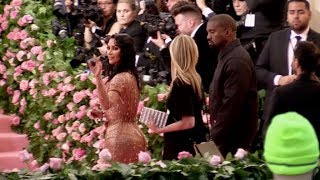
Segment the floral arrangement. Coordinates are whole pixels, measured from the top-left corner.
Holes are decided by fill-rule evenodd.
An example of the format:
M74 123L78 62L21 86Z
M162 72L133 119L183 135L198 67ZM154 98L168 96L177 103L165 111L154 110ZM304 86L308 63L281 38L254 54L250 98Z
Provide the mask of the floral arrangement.
M60 39L53 35L51 21L53 17L51 1L46 3L29 0L13 0L8 4L4 5L3 10L0 14L0 48L0 91L1 100L0 106L7 114L14 114L15 118L12 122L13 128L18 132L27 134L30 141L27 152L31 152L36 163L43 164L61 160L64 164L85 167L93 167L98 164L104 165L99 154L106 151L104 147L105 131L104 121L92 118L91 113L92 109L99 108L97 94L95 87L95 79L89 73L84 65L76 70L70 67L69 62L73 58L76 47L73 38ZM163 92L167 89L165 85L159 85L155 87L145 87L142 97L144 100L139 104L140 109L145 105L150 106L155 105L159 101L154 101L157 95L151 93ZM161 144L158 137L151 137L149 143ZM149 144L150 150L154 152L153 145ZM164 107L165 103L161 101L162 107ZM151 100L145 99L148 95ZM159 156L160 150L155 154Z
M257 154L249 154L240 148L233 158L230 154L224 162L222 162L219 156L205 157L204 158L194 157L188 152L180 152L178 156L178 160L170 161L164 161L152 159L149 153L145 152L140 152L139 157L139 163L133 164L123 164L110 161L111 157L110 153L101 151L101 156L103 156L104 160L110 162L110 165L102 166L93 170L91 169L75 169L67 166L61 167L61 162L55 159L51 159L49 164L42 166L35 171L31 172L21 171L0 174L0 178L2 176L8 179L272 179L272 173L267 169L265 164L257 156Z
M138 179L159 178L182 178L187 176L191 178L198 179L209 177L225 178L248 177L270 177L270 173L261 160L254 155L249 155L245 160L239 160L230 157L224 162L220 162L219 157L190 157L189 152L182 152L179 156L177 161L159 161L162 149L162 137L157 135L148 135L146 126L140 125L146 135L148 142L149 152L140 152L139 157L140 163L126 165L112 161L112 156L108 150L104 148L104 137L105 131L104 122L93 118L90 112L95 108L99 108L94 79L82 64L77 70L70 68L69 62L73 58L76 47L74 38L58 39L52 32L52 1L16 0L6 0L7 4L0 5L0 98L1 96L0 107L5 113L14 115L12 122L13 128L18 132L27 134L29 138L29 147L20 154L21 160L27 163L32 173L24 171L14 172L1 175L9 179L76 179L119 178L124 179L134 177ZM141 100L139 104L138 113L146 106L165 111L165 94L168 90L168 86L160 84L154 87L144 86L141 92ZM101 171L99 174L94 171Z

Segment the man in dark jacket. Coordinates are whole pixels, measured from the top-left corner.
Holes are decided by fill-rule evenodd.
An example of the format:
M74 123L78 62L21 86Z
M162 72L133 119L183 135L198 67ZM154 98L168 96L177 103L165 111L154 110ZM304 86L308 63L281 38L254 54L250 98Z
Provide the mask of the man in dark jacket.
M319 50L314 43L305 41L303 41L298 43L294 52L295 58L292 65L297 77L295 81L287 85L282 86L275 89L273 95L271 99L271 105L270 116L265 124L265 129L267 129L272 119L275 115L285 113L291 111L297 112L302 115L307 119L308 119L313 126L318 136L319 141L320 139L320 113L319 109L320 97L320 83L319 78L315 75L315 71L320 57Z
M315 43L320 48L320 34L314 31L310 28L309 23L311 18L310 3L306 0L289 0L288 3L287 20L290 26L290 28L275 32L271 34L263 50L260 55L258 60L256 64L256 70L258 83L264 88L266 89L266 99L264 107L264 112L262 118L263 121L266 121L270 115L270 99L273 89L278 86L282 86L288 84L292 82L296 79L296 75L291 73L293 72L291 66L294 56L293 51L298 41L311 41ZM319 77L319 66L318 68L317 74Z
M209 104L210 114L210 121L212 128L212 137L224 157L228 152L235 153L238 148L248 149L254 138L257 131L257 123L258 119L257 110L257 96L256 77L253 63L249 55L236 38L236 22L228 15L221 14L211 17L207 25L208 39L210 45L216 45L220 50L218 57L218 63L210 89L210 100Z

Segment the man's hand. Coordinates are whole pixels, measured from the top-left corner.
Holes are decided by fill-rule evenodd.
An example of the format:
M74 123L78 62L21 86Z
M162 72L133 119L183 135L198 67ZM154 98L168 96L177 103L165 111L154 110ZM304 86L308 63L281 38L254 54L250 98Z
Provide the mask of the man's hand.
M297 77L296 75L289 75L285 76L281 76L279 80L279 83L277 83L281 86L286 85L294 81Z
M160 48L164 47L165 45L165 38L169 37L166 35L161 35L161 34L158 30L157 32L157 37L156 39L152 38L151 39L152 42Z

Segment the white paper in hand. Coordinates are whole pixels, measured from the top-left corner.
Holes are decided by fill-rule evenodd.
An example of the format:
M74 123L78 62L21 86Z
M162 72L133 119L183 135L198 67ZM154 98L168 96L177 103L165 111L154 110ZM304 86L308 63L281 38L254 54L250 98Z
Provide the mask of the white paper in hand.
M154 121L155 125L161 128L165 126L168 118L169 113L168 115L166 112L164 112L150 108L146 107L144 107L141 112L140 118L139 121L145 124L147 124L151 121Z

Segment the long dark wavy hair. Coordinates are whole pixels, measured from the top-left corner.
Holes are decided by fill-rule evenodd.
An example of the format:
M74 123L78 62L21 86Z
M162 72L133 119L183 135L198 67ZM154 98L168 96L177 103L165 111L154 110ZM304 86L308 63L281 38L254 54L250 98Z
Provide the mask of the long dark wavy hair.
M108 59L106 63L105 76L109 76L108 81L110 81L113 77L119 73L124 72L128 72L132 74L136 79L138 87L139 89L139 80L137 71L135 65L135 58L136 52L134 46L133 40L128 34L120 33L121 34L116 34L109 36L105 37L105 42L108 43L110 39L114 39L115 41L115 45L119 47L120 49L120 61L118 64L114 65L109 64L109 63Z

